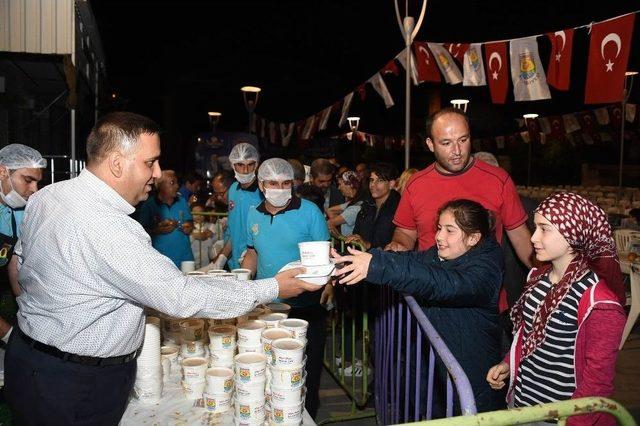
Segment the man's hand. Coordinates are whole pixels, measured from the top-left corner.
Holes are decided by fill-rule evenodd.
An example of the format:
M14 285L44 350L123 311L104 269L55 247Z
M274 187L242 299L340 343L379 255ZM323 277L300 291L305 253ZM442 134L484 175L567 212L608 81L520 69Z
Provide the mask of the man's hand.
M385 251L408 251L411 249L399 243L391 241L393 242L391 242L384 247Z
M305 291L317 291L324 287L308 283L294 277L305 272L305 268L294 268L279 273L274 277L278 281L279 289L278 297L284 299L297 296Z
M171 232L176 228L177 222L173 220L169 219L167 219L162 221L158 222L154 230L155 235L156 234L167 234Z
M181 230L185 235L189 235L194 229L194 227L193 222L189 221L183 223L181 229Z
M492 367L489 371L487 375L486 379L492 389L497 390L502 389L505 385L505 380L510 374L510 370L509 366L506 362L502 361L502 362Z
M352 234L348 236L347 236L345 240L345 244L353 243L362 245L368 251L371 247L371 243L367 241L359 235L357 234Z

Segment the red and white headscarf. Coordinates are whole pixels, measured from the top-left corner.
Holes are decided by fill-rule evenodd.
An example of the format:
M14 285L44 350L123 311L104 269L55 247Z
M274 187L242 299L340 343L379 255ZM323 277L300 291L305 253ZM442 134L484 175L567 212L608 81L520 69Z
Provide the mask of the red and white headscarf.
M625 295L617 252L611 229L606 214L602 209L580 195L569 193L557 193L549 196L534 210L552 223L573 249L576 255L560 280L547 294L538 310L534 314L532 332L524 336L522 358L528 356L544 341L546 325L552 313L559 305L570 289L572 284L583 276L590 270L594 271L623 302ZM538 282L552 267L548 264L536 269L530 276L523 293L511 312L511 318L516 329L520 326L523 320L523 310L525 302Z

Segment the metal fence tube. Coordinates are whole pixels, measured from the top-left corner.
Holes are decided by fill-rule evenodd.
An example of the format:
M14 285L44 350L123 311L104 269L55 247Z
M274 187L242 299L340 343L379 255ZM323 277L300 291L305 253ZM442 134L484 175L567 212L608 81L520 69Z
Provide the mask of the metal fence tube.
M461 367L442 340L440 336L428 320L425 315L422 309L413 297L408 295L403 296L409 308L415 316L419 326L426 335L433 346L434 349L442 361L445 367L456 383L456 388L460 401L461 411L463 415L468 415L475 414L477 411L472 389L468 379Z
M502 426L523 424L558 419L560 424L567 418L572 416L599 412L610 414L616 418L618 425L627 426L637 426L635 420L625 407L613 400L607 398L593 397L587 397L534 406L480 413L475 415L454 417L429 421L409 423L411 425L438 426Z

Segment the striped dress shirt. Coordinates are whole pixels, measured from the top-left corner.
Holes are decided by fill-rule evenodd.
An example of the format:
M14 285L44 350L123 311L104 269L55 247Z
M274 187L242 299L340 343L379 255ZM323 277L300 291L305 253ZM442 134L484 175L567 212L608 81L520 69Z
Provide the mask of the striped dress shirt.
M141 346L144 330L144 306L177 317L231 318L252 310L258 304L273 300L278 294L278 284L274 278L254 281L223 280L208 276L184 276L170 260L152 247L150 237L140 224L129 216L135 209L107 184L86 169L77 178L49 185L31 196L24 216L21 239L16 248L19 259L19 282L23 293L18 298L18 322L21 330L33 339L73 354L98 357L111 357L131 353Z

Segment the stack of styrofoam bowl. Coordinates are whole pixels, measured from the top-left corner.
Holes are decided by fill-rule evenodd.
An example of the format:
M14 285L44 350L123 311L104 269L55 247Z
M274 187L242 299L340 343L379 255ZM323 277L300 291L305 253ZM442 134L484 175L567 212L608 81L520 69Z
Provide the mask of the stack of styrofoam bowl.
M141 352L137 360L137 367L136 378L134 386L134 394L140 402L148 404L155 404L161 399L163 386L163 376L161 360L161 330L160 319L156 317L147 317L145 325L145 333Z
M262 332L268 327L265 322L258 320L248 320L237 325L238 348L238 352L241 353L249 352L262 353L263 351L261 339Z
M202 398L206 385L206 372L209 366L208 360L205 358L194 357L190 358L185 358L181 360L182 372L182 385L184 392L186 398L195 400Z
M239 354L234 358L235 364L234 368L235 372L235 396L234 407L236 424L262 425L265 420L265 402L266 370L267 358L263 353L249 352Z
M305 348L306 342L294 338L284 337L276 339L271 342L271 361L268 367L266 392L267 398L266 411L269 415L268 419L271 424L292 425L298 425L302 423L306 389L305 385L306 379L305 367L306 363ZM266 334L273 333L274 329L270 329Z
M233 382L234 373L233 369L222 367L211 367L206 372L206 392L203 396L204 400L204 405L207 411L215 413L226 413L231 407L232 399L234 387Z
M210 327L208 331L209 341L210 363L212 367L218 367L233 368L233 361L236 349L236 326L228 324L224 325L215 325Z
M258 317L258 319L266 323L266 328L271 328L278 327L281 320L288 318L288 314L284 313L270 312L271 313L264 314Z

